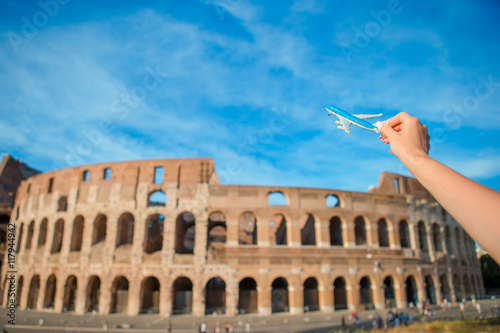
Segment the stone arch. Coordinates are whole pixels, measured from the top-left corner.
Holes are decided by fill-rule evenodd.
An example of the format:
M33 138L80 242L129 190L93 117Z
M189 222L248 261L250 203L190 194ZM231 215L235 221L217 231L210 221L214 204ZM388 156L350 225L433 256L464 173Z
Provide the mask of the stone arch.
M458 275L459 274L454 274L453 277L453 283L455 294L457 301L462 299L461 298L465 296L462 293L461 285L461 281Z
M48 222L47 218L44 218L40 224L39 230L38 241L38 247L43 247L46 243L47 234Z
M45 294L44 299L43 307L47 309L52 308L54 308L55 297L56 293L57 280L54 274L53 274L51 275L50 275L46 282Z
M372 284L371 280L369 276L365 276L360 279L359 286L360 300L360 304L363 305L365 310L370 310L374 308L373 299L372 288Z
M67 196L61 196L58 201L57 210L59 212L66 212L67 210L68 205L68 201Z
M255 214L247 211L241 214L238 221L238 241L240 245L257 245L257 220Z
M256 280L250 277L246 277L239 282L238 310L238 314L254 313L258 313L258 298L257 285Z
M21 222L20 225L18 236L18 241L16 247L16 253L20 253L23 236L24 228L24 223Z
M73 275L72 275L67 278L64 289L63 306L63 311L66 312L70 312L75 310L76 299L77 291L77 278Z
M286 196L280 191L276 191L268 194L268 204L271 205L282 206L286 206L288 205L288 201Z
M205 287L205 314L213 314L211 313L224 314L226 311L226 283L222 278L218 277L214 277L208 281Z
M71 238L70 251L73 252L77 252L81 251L82 243L83 239L84 223L84 218L80 215L78 215L75 219L73 223L72 235Z
M287 237L287 221L286 217L282 214L275 214L270 222L270 228L269 232L270 236L270 245L287 245L288 242Z
M26 309L36 309L40 286L40 279L39 275L34 275L31 280L28 292L28 297L26 307Z
M453 239L451 236L450 228L447 226L445 226L445 240L448 254L456 254L455 252L455 248L453 243Z
M34 221L32 220L29 224L28 229L26 241L25 249L30 249L32 244L31 245L34 232Z
M471 285L470 282L469 278L467 274L464 274L463 277L463 281L465 296L463 297L467 298L471 297L472 293Z
M93 234L92 239L92 245L95 245L99 243L104 242L106 237L107 223L107 217L103 214L99 214L96 218L94 222Z
M450 288L446 274L442 274L439 279L440 283L441 293L443 300L446 299L449 301L451 301L451 292Z
M208 220L207 233L207 249L211 245L217 243L222 244L226 243L226 235L227 231L226 222L226 217L222 212L218 211L216 212L212 212L209 216Z
M181 254L194 254L195 234L195 228L196 222L195 218L193 214L189 212L184 212L179 214L176 221L176 229L175 252Z
M391 308L396 306L395 292L394 287L394 279L389 275L384 279L383 283L384 289L384 297L386 308Z
M316 245L316 228L315 217L311 214L309 213L302 216L299 221L299 225L301 229L300 231L301 233L301 245Z
M424 280L425 284L426 297L430 304L436 304L437 302L436 297L435 286L434 281L431 275L427 275Z
M151 207L166 206L167 200L167 198L164 192L160 190L159 190L152 192L148 197L148 207Z
M111 289L110 313L118 313L127 314L128 305L129 283L127 278L123 276L117 276L113 281Z
M409 231L409 226L406 220L401 220L399 223L399 232L401 248L411 248L410 236Z
M388 225L386 219L384 218L380 218L377 223L378 229L378 236L379 246L382 247L389 247L390 244L389 241Z
M123 245L133 245L134 225L134 216L130 213L122 213L118 220L117 230L116 243L116 247Z
M366 225L365 218L362 216L357 216L354 221L355 240L355 244L358 245L363 245L367 244Z
M55 223L54 229L53 240L52 244L51 253L51 254L58 253L61 251L63 239L64 229L64 220L60 219Z
M330 243L331 246L343 246L342 220L337 216L335 216L330 219L329 225Z
M149 276L143 280L141 286L140 309L140 313L157 314L159 313L160 291L160 284L157 278L152 276Z
M409 303L412 302L416 305L418 301L418 295L417 284L415 279L412 274L406 278L405 282L406 298L407 304L411 304Z
M320 311L319 304L319 300L318 283L317 279L313 277L309 277L303 284L303 291L304 309L307 311Z
M441 252L443 251L442 244L440 228L441 227L437 224L439 223L433 223L432 226L432 238L433 244L435 251Z
M162 250L163 244L164 220L164 216L161 214L153 214L148 217L147 222L145 228L146 228L144 236L144 245L143 249L145 253L150 254L157 252Z
M342 277L338 277L334 280L333 284L334 304L335 311L342 310L344 310L348 308L347 292L346 284L346 280Z
M419 238L419 249L423 251L428 251L427 234L427 233L424 221L419 221L417 225L418 232Z
M86 290L86 302L85 306L86 312L89 312L98 311L99 307L100 290L101 286L100 278L98 276L94 275L89 279Z
M172 315L183 314L188 314L192 313L193 303L192 305L193 297L193 285L190 279L184 276L179 276L174 282L172 286Z
M332 194L328 194L325 198L326 203L326 207L330 208L339 207L341 206L341 202L339 197L336 195Z
M455 227L455 240L457 248L456 254L460 260L463 265L465 263L462 250L461 249L461 242L460 231L458 227Z
M289 312L289 302L288 287L288 283L286 279L282 277L278 277L273 281L271 286L272 288L271 295L272 313Z
M22 275L19 278L17 285L16 300L15 299L16 305L16 307L20 308L20 303L23 290L24 278Z

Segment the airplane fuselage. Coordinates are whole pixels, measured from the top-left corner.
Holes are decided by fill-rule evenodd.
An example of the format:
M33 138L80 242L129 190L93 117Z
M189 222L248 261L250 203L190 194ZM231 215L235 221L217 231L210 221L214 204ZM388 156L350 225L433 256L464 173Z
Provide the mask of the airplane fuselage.
M324 106L330 113L335 115L340 118L343 118L347 120L353 124L359 127L369 130L377 131L378 129L376 126L364 120L354 116L347 112L335 106L331 105Z

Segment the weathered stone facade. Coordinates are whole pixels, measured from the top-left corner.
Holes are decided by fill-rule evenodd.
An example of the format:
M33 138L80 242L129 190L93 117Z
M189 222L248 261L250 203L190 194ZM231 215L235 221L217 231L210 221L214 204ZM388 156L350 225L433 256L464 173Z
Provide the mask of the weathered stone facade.
M146 312L167 316L185 312L200 316L216 311L231 315L252 312L269 315L275 312L331 311L349 308L384 308L388 306L404 307L411 301L429 299L433 302L485 295L479 263L475 255L473 241L464 231L414 179L383 172L376 188L367 193L322 189L285 187L220 185L211 158L197 159L169 159L108 163L70 168L36 175L20 183L14 208L20 212L10 218L16 224L17 258L17 301L19 307L54 312L73 311L80 314L94 309L101 313L126 313L131 316Z

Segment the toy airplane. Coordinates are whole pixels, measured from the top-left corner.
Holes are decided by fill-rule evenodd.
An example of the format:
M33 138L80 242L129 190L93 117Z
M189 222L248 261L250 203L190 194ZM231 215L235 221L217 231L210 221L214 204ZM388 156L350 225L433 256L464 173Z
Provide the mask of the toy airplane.
M325 108L329 113L329 117L333 114L339 118L339 120L334 122L339 125L337 128L343 130L349 134L350 132L350 125L354 125L365 129L374 131L378 133L380 132L378 128L374 125L362 119L365 119L382 116L382 114L363 114L353 115L339 108L332 105L326 105Z

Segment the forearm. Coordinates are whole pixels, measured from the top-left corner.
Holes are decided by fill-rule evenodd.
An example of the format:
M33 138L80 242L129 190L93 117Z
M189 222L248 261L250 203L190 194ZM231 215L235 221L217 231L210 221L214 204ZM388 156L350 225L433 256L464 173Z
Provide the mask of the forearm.
M419 154L405 160L403 162L415 177L434 197L461 225L473 239L481 245L496 260L500 262L500 192L496 191L471 180L458 173L437 161L423 154Z

